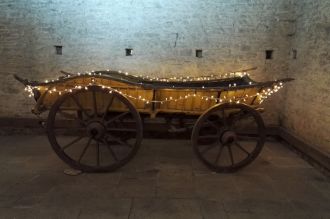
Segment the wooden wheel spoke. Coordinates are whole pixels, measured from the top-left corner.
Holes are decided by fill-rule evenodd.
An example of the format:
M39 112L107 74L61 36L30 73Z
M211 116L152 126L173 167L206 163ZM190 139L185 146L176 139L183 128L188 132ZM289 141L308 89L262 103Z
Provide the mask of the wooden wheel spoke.
M217 155L214 164L215 162L216 166L221 156L224 146L221 144L219 150L218 154Z
M202 136L198 136L198 139L216 139L220 137L217 135L204 135Z
M116 161L120 161L119 160L117 156L113 150L110 145L107 144L107 147L110 152L110 153Z
M230 145L226 146L228 147L229 154L232 165L234 165L234 159L231 147Z
M211 126L218 130L220 128L215 124L214 123L214 122L209 120L209 119L204 120L207 121L205 122L211 125Z
M236 114L231 114L228 119L230 124L231 129L240 118L240 113L234 113Z
M119 161L119 160L116 154L112 148L111 149L111 144L109 140L107 138L103 141L106 141L104 142L108 149L112 157L117 161Z
M74 139L74 140L62 147L62 150L64 150L71 146L79 141L86 136L80 136Z
M236 114L232 116L232 120L230 122L230 127L234 129L234 126L237 125L236 123L241 120L246 120L252 117L253 119L253 115L248 112L247 112L243 110L240 111L236 113ZM238 124L239 126L239 123Z
M245 152L249 157L250 155L250 153L245 149L236 141L235 140L235 145L240 149Z
M105 122L108 124L109 124L119 119L120 119L126 115L130 113L129 110L128 112L124 112L114 117L107 121Z
M222 121L225 127L227 127L227 120L225 114L225 110L223 107L222 112Z
M60 109L58 111L60 115L64 117L65 118L72 119L76 120L74 119L79 119L77 117L72 114L64 112L62 111L64 110Z
M217 143L213 143L213 144L207 146L207 147L200 151L201 154L204 154L210 150L218 145Z
M104 120L111 105L112 105L114 98L113 94L112 96L111 94L110 99L105 109L104 108L104 113L102 119Z
M114 141L120 144L121 145L126 146L130 148L134 147L133 146L124 141L117 137L111 136L113 135L108 134L107 137L107 141Z
M251 136L242 134L238 134L237 137L237 139L241 141L245 141L254 142L258 140L258 136Z
M79 102L75 96L73 95L74 96L70 96L74 101L79 108L87 117L91 117L89 114L83 107Z
M79 164L81 160L85 154L88 148L89 147L92 140L92 138L90 137L87 143L79 157L78 162Z
M240 114L239 120L240 119L246 119L252 116L251 114L247 112L242 110Z
M124 128L109 128L106 130L111 132L112 131L127 132L136 132L137 130L136 129Z
M96 154L97 166L100 166L100 146L98 141L97 144L97 149Z
M94 116L97 116L97 108L96 93L94 89L92 91L93 98L93 102Z
M60 109L58 110L60 111L58 111L60 115L61 115L65 118L72 119L78 121L81 125L85 125L85 122L81 119L79 117L75 116L72 114L71 114L64 112Z

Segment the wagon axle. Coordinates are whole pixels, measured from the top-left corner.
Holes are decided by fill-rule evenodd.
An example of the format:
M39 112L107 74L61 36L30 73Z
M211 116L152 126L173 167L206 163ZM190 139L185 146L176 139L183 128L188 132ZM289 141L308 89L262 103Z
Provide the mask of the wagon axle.
M87 126L87 132L89 136L94 138L95 139L99 139L103 138L104 134L105 134L106 130L105 126L101 123L97 121L92 121L94 122L90 122Z
M229 145L236 141L237 137L236 133L234 131L228 130L226 131L225 131L221 134L220 138L220 142L224 145Z

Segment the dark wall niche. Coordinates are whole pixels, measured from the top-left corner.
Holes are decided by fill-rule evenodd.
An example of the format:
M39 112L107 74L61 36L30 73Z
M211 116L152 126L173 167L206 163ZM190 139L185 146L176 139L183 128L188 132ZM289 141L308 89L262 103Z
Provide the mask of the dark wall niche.
M292 57L293 59L297 59L297 50L296 49L292 49Z
M126 48L125 51L126 56L132 56L133 54L133 49L131 48Z
M203 57L202 50L201 49L197 49L196 52L196 57L198 58L202 58Z
M265 58L268 59L273 59L273 50L266 50L265 53Z
M62 50L63 46L59 45L55 45L54 48L55 46L55 51L57 55L62 55Z

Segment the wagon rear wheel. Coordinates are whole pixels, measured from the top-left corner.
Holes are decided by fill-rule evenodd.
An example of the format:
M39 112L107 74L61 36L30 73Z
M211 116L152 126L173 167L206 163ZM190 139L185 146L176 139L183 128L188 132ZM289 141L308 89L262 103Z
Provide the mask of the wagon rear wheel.
M194 150L199 158L211 169L217 172L234 172L252 162L258 155L260 153L265 141L265 127L262 119L259 113L254 109L244 104L238 104L224 103L226 104L217 105L206 112L198 119L194 127L191 138Z
M87 172L105 172L114 171L125 164L134 157L142 141L142 122L139 114L130 101L120 94L116 92L103 89L97 86L91 86L85 89L63 95L55 102L50 111L47 123L47 134L52 147L59 157L65 162L72 167Z

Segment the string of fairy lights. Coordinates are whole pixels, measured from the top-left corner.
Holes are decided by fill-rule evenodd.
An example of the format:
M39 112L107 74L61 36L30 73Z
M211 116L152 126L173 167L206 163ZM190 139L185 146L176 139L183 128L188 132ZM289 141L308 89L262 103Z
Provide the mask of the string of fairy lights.
M236 77L242 77L246 75L249 75L249 73L242 71L244 72L234 72L216 75L210 74L212 75L201 76L193 77L189 76L181 77L183 76L177 77L175 76L167 78L156 77L139 75L130 74L127 72L123 72L119 70L118 72L119 74L123 74L127 76L129 75L131 76L140 78L144 80L154 81L169 82L183 82L202 81L213 80L229 78ZM93 71L87 74L91 75L96 73ZM102 75L102 73L98 73L101 75ZM110 71L109 69L106 71Z
M125 76L129 76L142 79L143 80L151 81L170 82L185 82L202 81L206 81L213 80L230 78L237 77L243 77L247 75L247 76L251 75L249 73L245 71L231 72L223 74L213 75L215 74L200 76L193 77L191 76L182 76L178 77L174 76L166 78L149 76L145 76L141 74L133 74L119 70L120 71L113 71L119 74L121 74ZM105 71L93 71L95 70L85 72L83 73L79 72L74 75L75 74L70 74L68 73L64 78L68 78L76 76L97 76L108 75L108 73L113 70L108 69ZM56 78L58 79L46 80L43 82L48 83L54 82L60 80L60 78Z
M278 92L283 86L282 82L276 82L269 88L265 88L258 92L252 95L246 94L238 96L239 97L233 96L231 97L227 96L219 97L212 95L210 96L202 95L194 91L178 97L174 97L170 96L160 100L151 100L144 97L140 95L136 96L131 95L126 93L119 89L98 83L92 78L90 83L86 86L76 85L72 88L58 89L54 86L47 86L43 85L35 86L27 85L24 90L29 93L29 97L34 97L34 90L44 91L51 95L52 94L56 94L61 95L69 92L71 93L77 90L81 90L83 89L88 90L90 86L98 86L102 88L102 89L106 89L109 93L116 92L128 98L135 100L144 102L145 104L156 103L164 104L164 103L181 101L190 98L199 98L206 101L213 101L216 103L230 102L241 103L247 102L246 101L251 98L259 98L259 103L261 103L270 96L274 93ZM191 81L200 81L213 80L223 78L242 77L249 74L245 72L240 72L228 73L224 75L214 75L195 77L181 77L163 78L151 77L147 76L145 77L138 75L131 75L126 72L117 71L119 74L123 74L129 76L138 77L145 80L154 81L165 81L163 82L180 81L184 82ZM82 74L83 73L78 73L75 75L70 74L66 75L66 78L72 78L75 76L87 75L89 76L102 75L102 72L96 72L93 71ZM50 84L55 81L60 79L54 80L45 80L45 84ZM237 85L235 84L229 84L229 87Z

